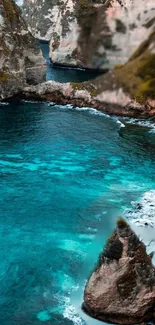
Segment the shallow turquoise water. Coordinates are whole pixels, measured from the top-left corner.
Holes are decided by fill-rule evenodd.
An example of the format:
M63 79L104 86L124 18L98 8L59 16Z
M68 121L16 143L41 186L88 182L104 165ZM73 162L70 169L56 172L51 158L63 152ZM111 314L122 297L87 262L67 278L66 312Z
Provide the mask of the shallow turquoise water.
M138 198L144 192L154 188L155 174L155 135L149 132L148 128L132 125L121 128L116 119L112 119L89 109L74 109L70 107L60 106L49 107L47 103L23 103L13 102L7 106L0 106L0 199L1 203L0 220L0 322L4 325L15 325L63 324L67 325L83 323L80 307L84 282L97 259L97 255L114 226L116 216L122 212L125 207L130 207L130 202ZM86 317L86 324L97 323Z

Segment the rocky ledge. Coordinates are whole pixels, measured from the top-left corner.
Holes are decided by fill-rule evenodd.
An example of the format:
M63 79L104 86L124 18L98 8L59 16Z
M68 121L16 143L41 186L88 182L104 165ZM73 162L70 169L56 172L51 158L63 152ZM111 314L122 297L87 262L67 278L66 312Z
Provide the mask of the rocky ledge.
M142 241L137 236L127 223L120 217L117 222L117 226L111 237L108 240L103 252L100 255L97 264L86 285L84 293L84 301L82 307L86 313L95 318L103 321L121 324L134 324L153 320L155 312L155 268L152 263L151 256L147 255L146 248Z
M93 96L93 84L91 90L87 88L88 84L86 83L82 84L70 83L60 83L53 81L47 81L47 82L34 86L26 86L21 94L22 98L30 99L43 100L55 102L66 105L69 104L73 105L73 107L92 107L105 113L110 115L114 115L130 117L145 118L152 118L152 122L155 118L155 101L148 98L144 105L139 103L127 94L121 87L117 89L103 91L101 96Z

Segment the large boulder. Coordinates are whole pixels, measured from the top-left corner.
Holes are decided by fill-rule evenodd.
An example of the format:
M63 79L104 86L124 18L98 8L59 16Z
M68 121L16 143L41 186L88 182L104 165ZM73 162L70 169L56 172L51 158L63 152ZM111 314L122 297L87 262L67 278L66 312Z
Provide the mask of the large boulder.
M155 269L151 261L151 257L147 255L145 246L139 239L129 226L123 219L119 219L117 223L117 227L108 241L103 251L100 255L97 264L86 285L84 295L83 310L91 316L103 321L121 324L135 324L140 322L153 320L155 305Z
M154 0L98 0L94 1L84 0L51 0L25 0L23 9L24 15L35 37L44 40L50 40L50 51L49 55L54 64L77 66L93 69L109 69L116 65L125 63L140 44L152 31L155 25L155 4Z
M0 99L8 98L20 92L25 84L36 84L40 82L45 81L46 69L45 62L43 56L36 40L28 30L25 22L22 17L20 9L16 5L13 0L4 0L0 2Z

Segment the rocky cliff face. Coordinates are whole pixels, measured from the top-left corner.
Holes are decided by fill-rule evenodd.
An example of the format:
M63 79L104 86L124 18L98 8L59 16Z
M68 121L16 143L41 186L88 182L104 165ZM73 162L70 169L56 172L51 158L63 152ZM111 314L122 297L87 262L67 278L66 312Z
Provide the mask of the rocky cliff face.
M148 37L155 25L155 4L153 0L148 0L147 2L144 0L126 0L122 1L122 6L120 1L113 0L108 8L105 10L104 6L102 5L98 7L96 16L96 20L92 27L89 44L89 51L90 55L86 62L87 65L93 65L97 66L99 65L102 69L106 65L110 68L114 67L115 65L122 64L128 61L128 60L132 54L144 39Z
M99 76L98 78L82 83L67 83L65 84L55 83L51 81L38 86L24 89L25 97L31 97L51 100L67 104L70 103L76 106L87 106L96 108L109 114L132 117L143 118L150 118L153 122L155 119L155 42L155 32L152 32L146 40L140 44L140 45L132 55L126 64L117 66L109 72Z
M60 0L47 1L39 0L25 0L24 5L24 15L32 29L33 34L37 37L41 39L51 40L50 45L50 56L53 62L57 64L61 64L87 67L93 69L101 69L112 68L114 65L127 62L127 61L136 48L141 43L142 39L147 38L150 33L153 29L155 25L155 5L154 0L120 0L95 1L90 3L88 0Z
M45 0L25 0L23 7L23 14L28 24L30 29L35 37L42 40L50 41L50 51L49 55L53 63L57 64L70 65L76 66L79 65L83 65L80 59L80 55L78 53L78 40L80 32L79 27L76 16L76 10L77 0Z
M100 255L97 265L95 269L87 282L84 294L84 298L83 309L91 316L100 320L122 324L132 324L139 323L143 321L150 321L154 319L155 301L155 269L152 264L151 257L147 255L145 246L139 239L124 220L119 219L117 223L117 228L109 239L104 250Z
M24 0L24 2L22 8L24 17L28 24L29 28L34 36L39 39L42 40L50 41L53 31L53 26L56 22L58 18L59 8L61 5L62 1L60 0L45 0L47 1L39 0Z
M0 99L6 98L14 95L20 91L26 83L31 84L36 84L45 80L45 70L44 60L41 52L35 39L27 29L26 23L24 21L21 15L21 11L16 5L13 0L4 0L0 2Z
M125 65L118 66L109 73L98 78L93 82L94 94L96 90L97 99L102 102L106 100L108 91L112 90L113 91L118 92L118 97L120 90L127 95L132 99L142 104L145 104L147 109L152 117L155 115L155 91L154 93L155 85L155 32L152 32L147 39L145 39L132 55L129 60ZM138 106L135 109L135 113L140 109ZM116 97L116 102L120 103L119 102L119 98ZM124 106L128 103L124 102Z

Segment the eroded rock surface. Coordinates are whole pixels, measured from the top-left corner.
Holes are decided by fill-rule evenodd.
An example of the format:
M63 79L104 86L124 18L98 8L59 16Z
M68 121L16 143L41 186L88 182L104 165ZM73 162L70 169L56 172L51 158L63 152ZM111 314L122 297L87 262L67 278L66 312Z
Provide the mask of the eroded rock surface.
M0 2L0 98L3 99L14 95L20 91L26 83L31 84L36 84L45 80L45 76L46 70L45 63L41 52L36 41L29 31L28 32L27 26L22 17L20 9L16 5L13 0L4 0Z
M153 320L155 305L155 269L151 261L151 257L147 255L145 246L139 239L129 226L123 219L119 219L117 223L117 228L109 239L103 251L100 255L98 261L97 266L88 280L85 288L84 297L83 310L91 316L100 320L114 323L125 324L133 324Z
M37 38L45 40L50 40L50 57L55 64L86 67L92 69L105 69L114 67L115 65L125 63L140 44L152 31L155 25L155 4L154 0L109 0L105 1L71 0L45 0L25 0L24 5L24 16L29 24L33 33Z

